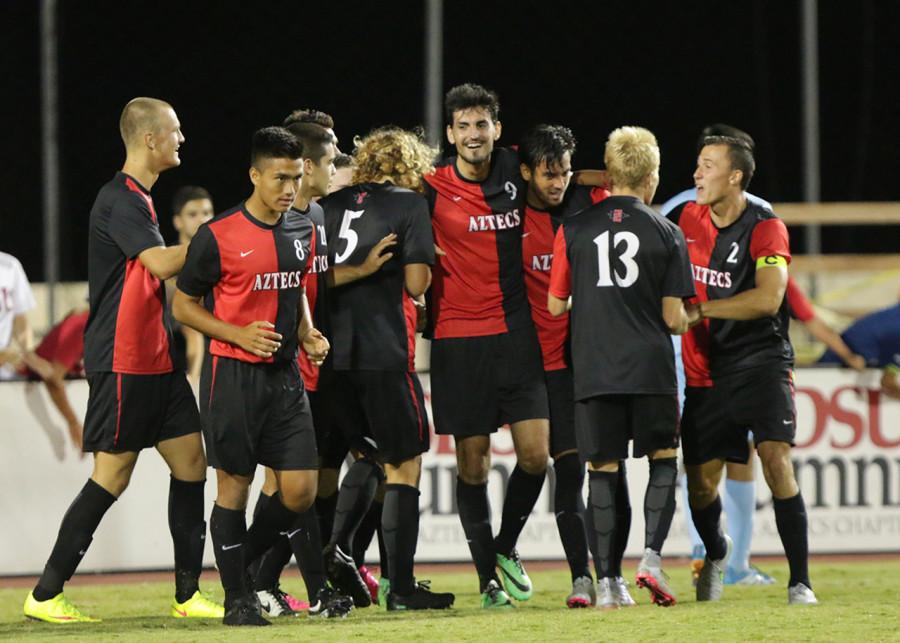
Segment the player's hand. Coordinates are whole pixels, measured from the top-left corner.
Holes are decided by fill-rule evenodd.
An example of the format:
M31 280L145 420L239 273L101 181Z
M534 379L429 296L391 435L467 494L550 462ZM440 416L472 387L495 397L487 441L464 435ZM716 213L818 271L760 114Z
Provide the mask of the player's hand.
M282 336L278 333L273 331L274 325L267 321L255 321L239 329L233 343L248 352L258 357L269 358L281 347Z
M310 328L305 334L302 339L302 347L309 357L311 362L317 366L321 366L327 356L330 349L330 344L323 334L317 328Z
M445 251L444 251L436 244L434 244L434 248L436 256L447 256Z
M695 303L687 303L685 306L685 311L687 315L688 326L692 327L699 323L702 319L702 317L699 304Z
M852 354L846 361L847 365L851 368L859 372L865 370L867 363L865 357L857 354Z
M420 333L423 332L427 324L427 308L423 296L419 299L413 298L413 302L416 308L416 326L415 330Z
M377 242L370 251L362 265L363 271L368 275L375 273L389 260L393 257L393 252L384 252L388 248L397 244L397 235L394 233L390 233Z

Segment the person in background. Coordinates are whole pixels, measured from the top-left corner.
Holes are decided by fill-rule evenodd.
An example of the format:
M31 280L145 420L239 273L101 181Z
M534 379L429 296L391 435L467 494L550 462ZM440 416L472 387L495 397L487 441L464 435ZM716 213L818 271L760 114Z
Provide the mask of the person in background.
M26 313L36 306L34 297L26 275L19 261L10 254L0 252L0 380L16 378L16 369L23 355L33 347L33 333Z

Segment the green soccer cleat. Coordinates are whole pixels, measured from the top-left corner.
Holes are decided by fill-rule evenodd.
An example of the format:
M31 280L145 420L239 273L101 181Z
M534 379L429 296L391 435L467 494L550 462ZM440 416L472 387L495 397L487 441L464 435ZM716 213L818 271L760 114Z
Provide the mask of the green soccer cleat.
M518 554L514 548L508 556L498 553L496 555L497 565L502 573L503 583L507 592L515 599L521 601L527 601L532 596L533 588L530 578L525 571Z
M43 601L38 601L34 598L33 593L29 593L24 605L23 611L25 616L30 619L44 621L50 623L98 623L102 620L83 615L61 592L53 598Z
M513 608L515 607L506 592L500 586L496 580L491 580L486 587L481 596L481 605L483 609Z
M391 584L389 578L381 577L378 582L377 604L384 607L387 606L387 600L390 594Z
M223 606L212 601L206 598L198 589L190 598L182 603L177 602L175 598L173 600L170 613L172 617L179 618L203 618L220 619L224 617L225 611Z

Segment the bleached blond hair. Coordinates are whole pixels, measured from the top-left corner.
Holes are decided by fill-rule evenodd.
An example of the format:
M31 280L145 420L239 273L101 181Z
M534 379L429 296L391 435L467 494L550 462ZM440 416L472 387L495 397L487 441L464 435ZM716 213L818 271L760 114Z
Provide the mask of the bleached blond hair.
M612 184L632 189L640 187L647 177L659 168L660 160L660 153L657 140L653 133L645 128L634 126L623 126L610 133L605 148L604 159Z

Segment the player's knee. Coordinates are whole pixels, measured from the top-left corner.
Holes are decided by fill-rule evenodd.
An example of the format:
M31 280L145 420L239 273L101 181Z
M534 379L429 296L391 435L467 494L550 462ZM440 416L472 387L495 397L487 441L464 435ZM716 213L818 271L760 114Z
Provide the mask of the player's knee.
M477 485L486 483L488 478L489 470L489 460L486 457L482 458L472 458L461 460L458 459L458 476L466 483L472 485Z
M521 450L517 460L518 465L528 473L535 475L545 473L549 458L549 449L547 443L541 444L533 444Z
M315 500L316 492L315 488L299 485L285 485L280 491L281 500L285 507L294 512L301 513L310 508Z

